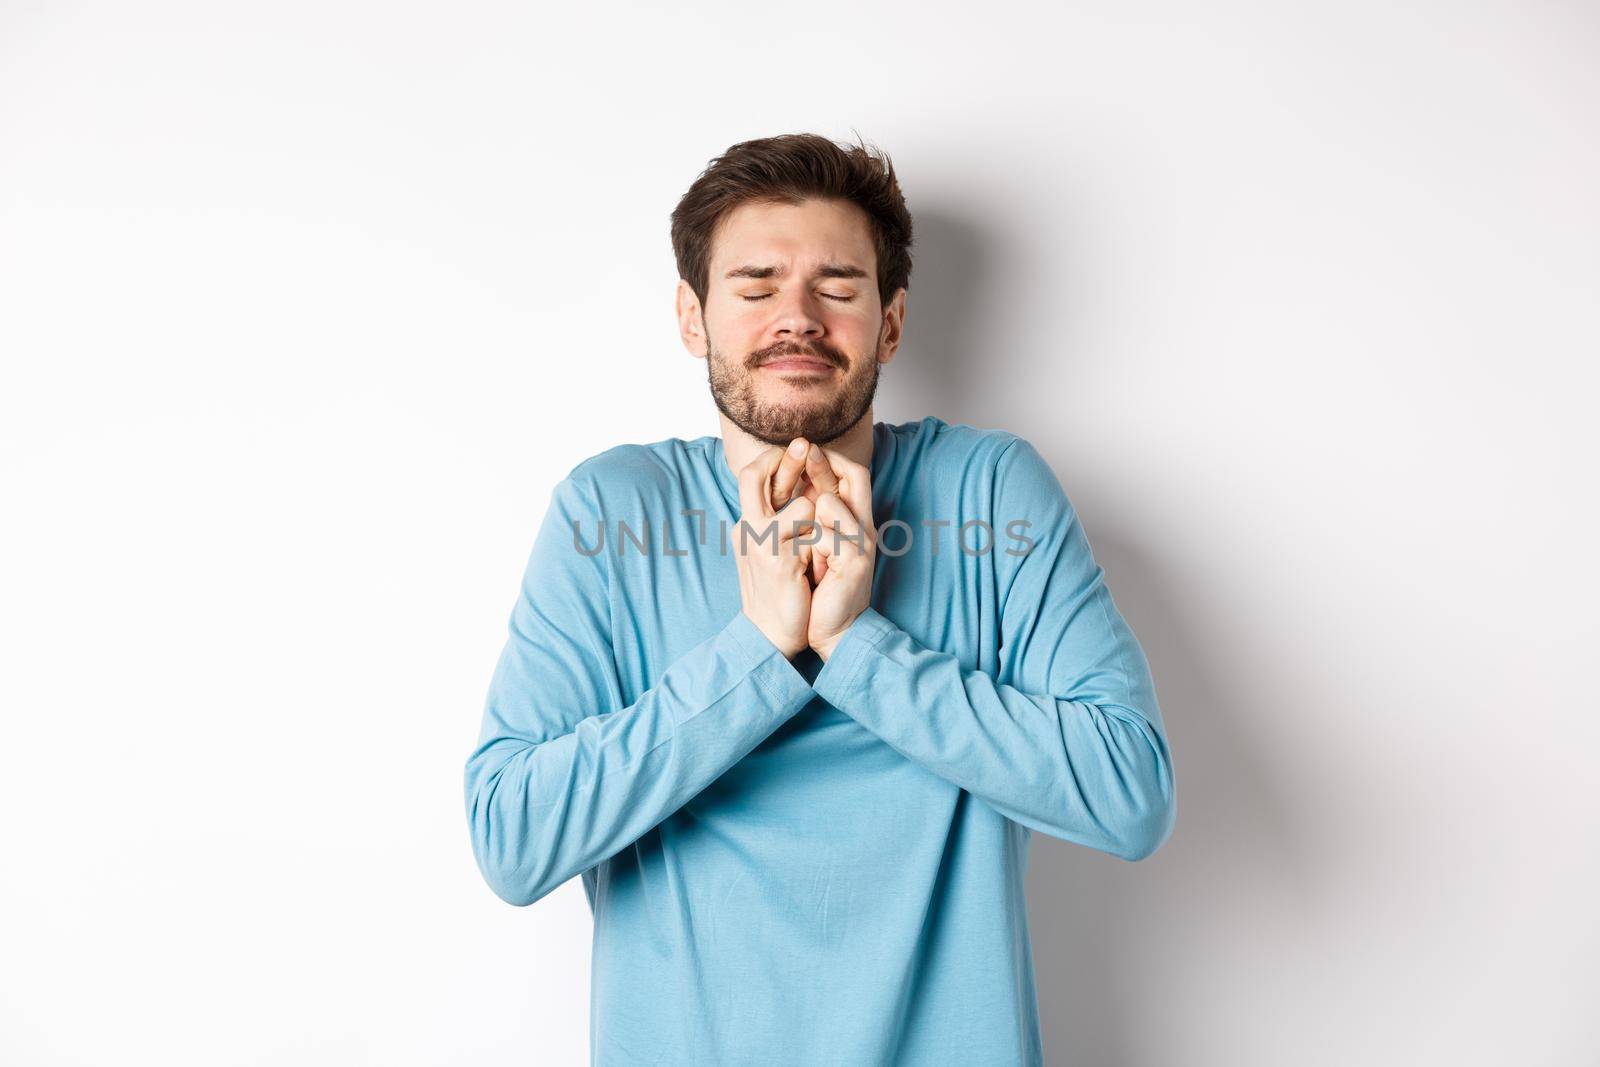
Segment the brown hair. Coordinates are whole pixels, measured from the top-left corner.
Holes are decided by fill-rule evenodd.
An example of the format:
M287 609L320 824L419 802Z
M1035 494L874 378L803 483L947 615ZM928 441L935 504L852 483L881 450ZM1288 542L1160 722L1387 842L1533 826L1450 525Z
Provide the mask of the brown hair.
M869 217L875 247L880 300L885 306L899 288L908 287L911 263L912 222L888 155L863 143L839 144L819 135L799 132L736 143L712 161L685 193L671 215L671 237L679 273L705 306L713 233L719 221L737 206L754 201L796 204L811 198L845 199L861 207Z

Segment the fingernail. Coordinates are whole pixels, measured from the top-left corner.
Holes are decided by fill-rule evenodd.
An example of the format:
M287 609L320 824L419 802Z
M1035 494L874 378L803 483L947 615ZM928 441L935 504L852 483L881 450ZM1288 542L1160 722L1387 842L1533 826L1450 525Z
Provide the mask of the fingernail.
M807 451L807 443L802 439L797 438L788 448L789 455L794 458L801 458L805 456Z

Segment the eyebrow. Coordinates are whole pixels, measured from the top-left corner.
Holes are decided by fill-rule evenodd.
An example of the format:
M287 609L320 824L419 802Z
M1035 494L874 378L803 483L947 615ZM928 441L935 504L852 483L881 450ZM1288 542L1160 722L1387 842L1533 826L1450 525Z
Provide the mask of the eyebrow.
M847 279L854 278L869 278L868 272L858 267L849 264L827 263L818 267L816 274L819 277ZM724 278L751 278L762 279L775 277L782 273L777 266L743 265L730 270L725 274Z

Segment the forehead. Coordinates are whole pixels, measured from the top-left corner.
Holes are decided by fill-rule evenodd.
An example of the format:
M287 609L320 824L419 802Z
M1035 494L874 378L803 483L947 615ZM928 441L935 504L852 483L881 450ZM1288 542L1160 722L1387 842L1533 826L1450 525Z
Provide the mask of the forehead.
M875 252L867 213L850 201L811 199L798 204L754 202L742 204L723 217L714 232L710 269L713 281L721 276L727 268L750 264L772 264L805 269L808 265L823 262L856 264L870 273L875 270Z

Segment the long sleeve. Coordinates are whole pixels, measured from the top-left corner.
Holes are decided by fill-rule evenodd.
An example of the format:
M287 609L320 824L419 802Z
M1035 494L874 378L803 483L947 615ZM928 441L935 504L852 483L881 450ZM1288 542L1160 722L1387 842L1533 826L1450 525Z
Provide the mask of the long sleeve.
M506 902L523 907L633 843L726 771L815 696L802 675L743 612L674 661L651 688L623 707L613 654L610 585L605 551L588 554L598 535L599 509L571 475L557 486L531 553L486 700L478 743L465 764L465 801L475 859L489 886Z
M992 525L1001 598L998 676L964 668L955 655L925 647L871 606L851 624L812 684L816 692L909 759L966 790L1018 824L1133 861L1150 855L1169 837L1175 820L1174 773L1146 656L1112 600L1077 516L1055 474L1030 443L1017 437L996 462ZM1029 551L1006 546L1007 522L1028 520L1025 536L1035 539Z

